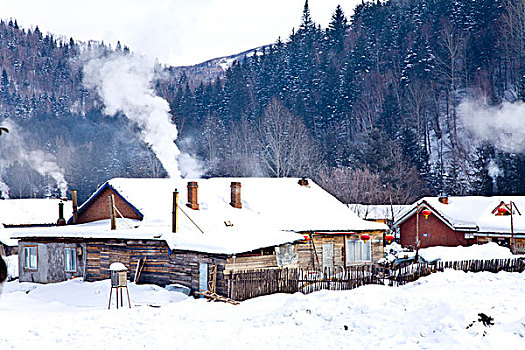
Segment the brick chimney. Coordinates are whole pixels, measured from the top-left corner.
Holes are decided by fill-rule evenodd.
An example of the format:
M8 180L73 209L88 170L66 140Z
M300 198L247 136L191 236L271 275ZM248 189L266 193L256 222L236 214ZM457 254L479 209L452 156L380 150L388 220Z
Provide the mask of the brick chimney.
M241 209L242 208L241 197L241 183L239 182L231 182L231 200L230 204L232 207Z
M188 202L186 206L194 210L199 210L198 197L198 183L196 182L188 182L187 186L187 190Z
M446 196L440 196L439 198L438 196L438 201L443 204L448 204L449 202L449 198Z
M298 182L299 185L304 187L308 187L309 186L309 182L307 178L306 177L302 177L304 178L301 178Z
M64 203L61 201L60 200L59 207L59 216L57 221L57 225L60 226L62 226L66 224L66 222L64 218Z

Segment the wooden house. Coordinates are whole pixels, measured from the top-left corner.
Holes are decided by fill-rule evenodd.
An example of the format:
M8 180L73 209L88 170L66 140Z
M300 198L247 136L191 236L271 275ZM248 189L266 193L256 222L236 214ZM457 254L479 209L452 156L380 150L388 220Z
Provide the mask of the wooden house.
M49 198L47 199L10 199L0 200L0 255L6 256L18 253L18 241L9 236L17 229L31 227L48 227L57 225L61 204L63 211L71 212L72 205L71 201Z
M493 241L510 248L516 253L525 253L525 218L522 214L521 208L525 208L525 197L519 196L500 196L496 197L466 196L464 197L425 197L417 202L401 217L394 224L394 229L399 233L401 245L415 247L418 240L421 248L433 246L468 246L473 244Z
M290 267L328 268L358 264L372 264L383 256L381 239L387 225L361 220L344 205L310 180L289 178L218 178L178 181L170 179L127 179L119 178L105 182L78 210L78 217L70 219L67 226L40 229L32 228L18 233L20 281L55 282L76 276L91 281L108 278L110 263L121 262L129 269L131 281L138 278L140 282L164 285L176 283L189 287L194 291L211 287L220 294L226 294L227 283L225 277L230 271ZM360 236L366 233L371 238L364 243ZM113 212L116 218L112 227Z

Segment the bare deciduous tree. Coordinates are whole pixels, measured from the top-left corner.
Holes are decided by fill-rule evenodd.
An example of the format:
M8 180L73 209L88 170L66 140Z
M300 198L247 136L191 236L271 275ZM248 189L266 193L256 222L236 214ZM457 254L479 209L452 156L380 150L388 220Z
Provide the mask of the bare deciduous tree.
M503 33L502 44L506 54L506 57L509 62L511 81L517 81L520 79L519 74L525 63L525 0L504 0L504 8Z
M319 172L317 180L322 187L343 202L348 203L377 204L384 201L384 191L379 174L368 169L353 169L346 167L344 168L326 168Z
M317 150L314 142L308 130L299 118L295 116L277 99L273 99L267 107L263 116L257 126L257 136L260 155L260 160L268 172L270 176L280 177L297 176L305 176L311 174L316 164Z
M316 179L321 186L344 203L377 204L408 204L414 202L424 191L424 184L415 168L409 166L403 158L399 148L396 148L391 151L389 158L389 164L388 168L383 170L373 169L366 167L355 169L346 167L342 168L324 168L318 175Z
M457 112L456 114L457 101L456 97L459 71L461 70L462 66L465 67L466 43L467 38L448 21L443 20L442 30L440 34L440 53L436 57L437 66L439 71L443 77L446 87L447 118L446 120L448 128L451 132L451 142L453 147L459 148L459 140L457 134ZM467 81L467 77L465 77L465 82Z

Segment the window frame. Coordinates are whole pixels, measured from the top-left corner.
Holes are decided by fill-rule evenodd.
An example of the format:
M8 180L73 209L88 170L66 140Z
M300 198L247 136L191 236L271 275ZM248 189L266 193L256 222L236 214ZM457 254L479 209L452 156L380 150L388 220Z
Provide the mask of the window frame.
M358 263L372 263L372 250L371 239L365 243L360 239L352 239L348 238L346 244L347 248L346 255L346 264L348 265ZM350 253L350 249L354 249L354 254L355 260L350 261L351 254ZM359 248L359 256L355 258L355 248L356 244Z
M64 268L65 272L76 273L77 271L77 264L76 247L64 247ZM74 269L68 269L68 256L67 251L71 251L71 255L69 256L73 257Z
M38 245L24 245L24 269L26 270L37 271L38 269ZM31 256L32 256L31 252L33 248L35 253L34 255L35 257L35 267L31 266ZM28 263L29 261L29 265L28 267Z

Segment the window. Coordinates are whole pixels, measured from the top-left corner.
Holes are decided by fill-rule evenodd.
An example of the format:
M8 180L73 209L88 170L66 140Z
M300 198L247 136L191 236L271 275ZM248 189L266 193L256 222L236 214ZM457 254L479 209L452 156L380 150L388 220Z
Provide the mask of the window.
M359 239L353 239L347 241L347 263L362 262L367 262L371 261L371 240L369 240L365 243Z
M65 253L65 271L68 272L76 272L76 249L74 248L66 248L64 249Z
M27 269L31 269L36 270L37 268L37 247L35 246L25 246L24 248L25 262L24 267Z

